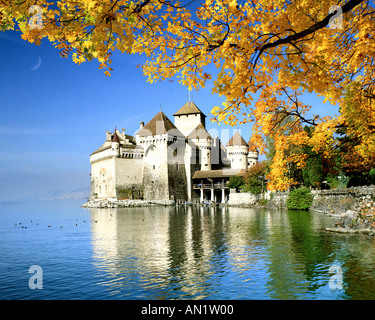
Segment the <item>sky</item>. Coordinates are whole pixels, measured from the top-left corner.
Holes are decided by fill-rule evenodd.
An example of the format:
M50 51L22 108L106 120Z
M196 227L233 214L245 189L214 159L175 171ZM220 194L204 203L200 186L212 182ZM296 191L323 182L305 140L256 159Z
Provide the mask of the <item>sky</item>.
M28 199L39 198L51 191L75 191L90 188L90 154L104 143L106 130L113 132L115 125L120 131L123 127L127 134L133 135L139 128L140 121L149 122L161 109L173 122L173 114L188 101L188 89L177 82L166 81L150 84L137 65L145 61L143 56L115 53L112 57L112 77L105 76L103 70L98 69L99 62L94 61L76 65L70 58L61 58L58 51L45 39L39 47L21 39L20 33L14 31L0 32L0 201ZM228 126L215 124L210 121L210 110L215 106L220 106L224 98L212 93L212 82L203 89L192 92L192 101L207 115L206 126L209 131L216 129L224 145L237 129ZM314 112L323 115L333 114L337 109L313 95L305 95L305 102L314 105ZM247 142L251 135L251 125L247 124L238 128Z

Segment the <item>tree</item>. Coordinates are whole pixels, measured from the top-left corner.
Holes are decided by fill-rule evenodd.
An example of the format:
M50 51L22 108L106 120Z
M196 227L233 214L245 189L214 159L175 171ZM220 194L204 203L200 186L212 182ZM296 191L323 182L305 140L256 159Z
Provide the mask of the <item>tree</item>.
M348 186L367 185L373 183L369 173L371 169L375 167L375 156L371 150L374 148L374 135L368 133L372 131L374 114L362 113L361 108L369 101L360 101L357 94L360 87L359 83L353 82L347 89L344 102L339 109L343 109L346 116L345 121L346 125L338 128L336 132L338 143L336 153L340 163L340 169L349 179Z
M243 190L254 194L259 194L266 190L265 180L265 176L267 169L267 164L264 160L263 162L259 162L247 170L247 171L244 175L244 183L242 187Z
M310 156L307 160L306 163L306 167L303 168L303 179L306 186L311 186L315 188L320 188L321 184L323 180L323 168L321 159L322 158L318 155L314 156Z
M244 184L244 181L242 176L231 176L229 179L228 185L227 183L228 188L235 189L239 188L240 187Z
M310 146L305 146L304 154L307 154L306 166L302 168L303 181L306 186L310 186L316 188L320 188L323 180L323 165L321 155L314 152ZM310 126L305 126L304 130L305 130L310 137L313 133L314 127Z
M294 182L286 173L291 159L296 167L304 167L306 158L302 153L288 160L285 151L292 145L309 146L324 158L330 158L337 145L335 134L338 127L346 127L349 133L360 138L356 150L366 161L375 154L375 94L373 83L375 47L374 8L365 0L320 1L310 0L297 1L263 0L242 1L236 0L210 0L179 2L172 0L61 0L54 3L44 0L16 0L0 2L0 30L20 29L23 39L39 44L43 38L48 38L59 50L62 57L72 56L73 61L78 64L96 59L100 62L99 66L109 77L111 70L111 53L116 50L126 53L147 55L148 60L143 66L144 73L150 82L177 77L182 84L195 89L201 88L212 78L210 66L216 67L213 92L226 97L224 105L212 108L213 120L232 125L249 122L253 122L253 134L251 140L262 154L265 150L265 137L269 136L275 140L275 154L269 176L271 189L286 189ZM343 106L337 116L325 117L315 114L309 115L312 107L300 101L303 92L313 92L331 102ZM351 91L356 105L355 111L350 105L343 105L346 91ZM307 124L315 127L313 135L309 138L302 128ZM292 116L296 121L278 126L285 118ZM356 109L362 116L354 117ZM253 103L255 93L260 97Z

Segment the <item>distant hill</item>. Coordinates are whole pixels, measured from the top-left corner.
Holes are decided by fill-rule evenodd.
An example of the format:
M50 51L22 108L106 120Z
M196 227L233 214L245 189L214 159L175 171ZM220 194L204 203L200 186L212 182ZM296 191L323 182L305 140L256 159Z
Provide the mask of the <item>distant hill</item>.
M90 194L90 188L86 188L84 189L77 190L71 191L65 191L57 190L51 191L42 196L37 200L75 200L88 199L88 198Z

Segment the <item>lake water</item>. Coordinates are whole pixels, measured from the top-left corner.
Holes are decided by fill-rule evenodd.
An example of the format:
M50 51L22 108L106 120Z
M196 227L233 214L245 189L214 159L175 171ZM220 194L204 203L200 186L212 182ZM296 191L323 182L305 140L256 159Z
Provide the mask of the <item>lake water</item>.
M0 299L375 299L375 238L363 235L346 235L326 232L324 228L334 223L333 218L317 213L242 208L176 207L114 209L83 209L78 201L38 201L0 204ZM32 290L29 285L30 278L35 276L32 282L43 287ZM41 272L29 273L29 268L34 265L39 266Z

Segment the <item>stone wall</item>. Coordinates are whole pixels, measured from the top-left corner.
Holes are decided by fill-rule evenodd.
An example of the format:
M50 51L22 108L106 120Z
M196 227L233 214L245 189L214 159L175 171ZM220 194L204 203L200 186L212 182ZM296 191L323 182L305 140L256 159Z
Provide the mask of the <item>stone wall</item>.
M312 193L314 197L313 203L310 210L321 211L319 212L329 213L333 214L343 212L347 210L351 210L362 198L367 196L371 196L375 197L375 186L366 186L364 187L355 187L344 189L322 190L313 190ZM286 203L288 196L288 192L271 192L271 198L268 204L269 207L286 208Z
M143 196L142 192L143 168L143 160L135 158L131 159L123 158L115 158L115 179L116 197L119 199L125 198L132 199L138 199Z
M313 203L310 209L327 213L331 213L333 214L350 210L364 197L371 196L375 197L375 186L366 186L364 187L353 187L345 189L324 190L318 191L313 191L314 198Z
M168 163L159 163L155 161L150 161L150 162L145 159L143 179L144 195L144 199L149 200L169 200L168 174Z
M167 183L169 190L169 196L168 200L180 201L184 201L188 200L187 191L187 181L185 163L185 153L186 149L185 138L179 137L173 137L173 139L168 142L167 153L167 162L168 166L167 179L166 183Z
M95 195L100 198L116 198L115 181L115 158L111 157L103 160L94 162L92 163L91 178L91 189L90 193L94 196Z
M252 206L256 204L258 199L257 195L245 192L237 192L233 189L231 189L230 192L229 196L228 205L239 206Z
M99 198L140 198L142 194L143 161L140 159L134 159L118 158L114 156L92 162L91 179L91 185L90 196L94 198L98 197Z
M176 163L177 164L169 164L168 167L168 176L169 196L169 200L173 200L176 201L181 200L185 201L188 199L187 194L186 172L184 164L180 164Z
M289 193L290 192L283 192L277 191L275 192L271 192L269 201L267 205L268 207L277 208L286 208L286 203Z

